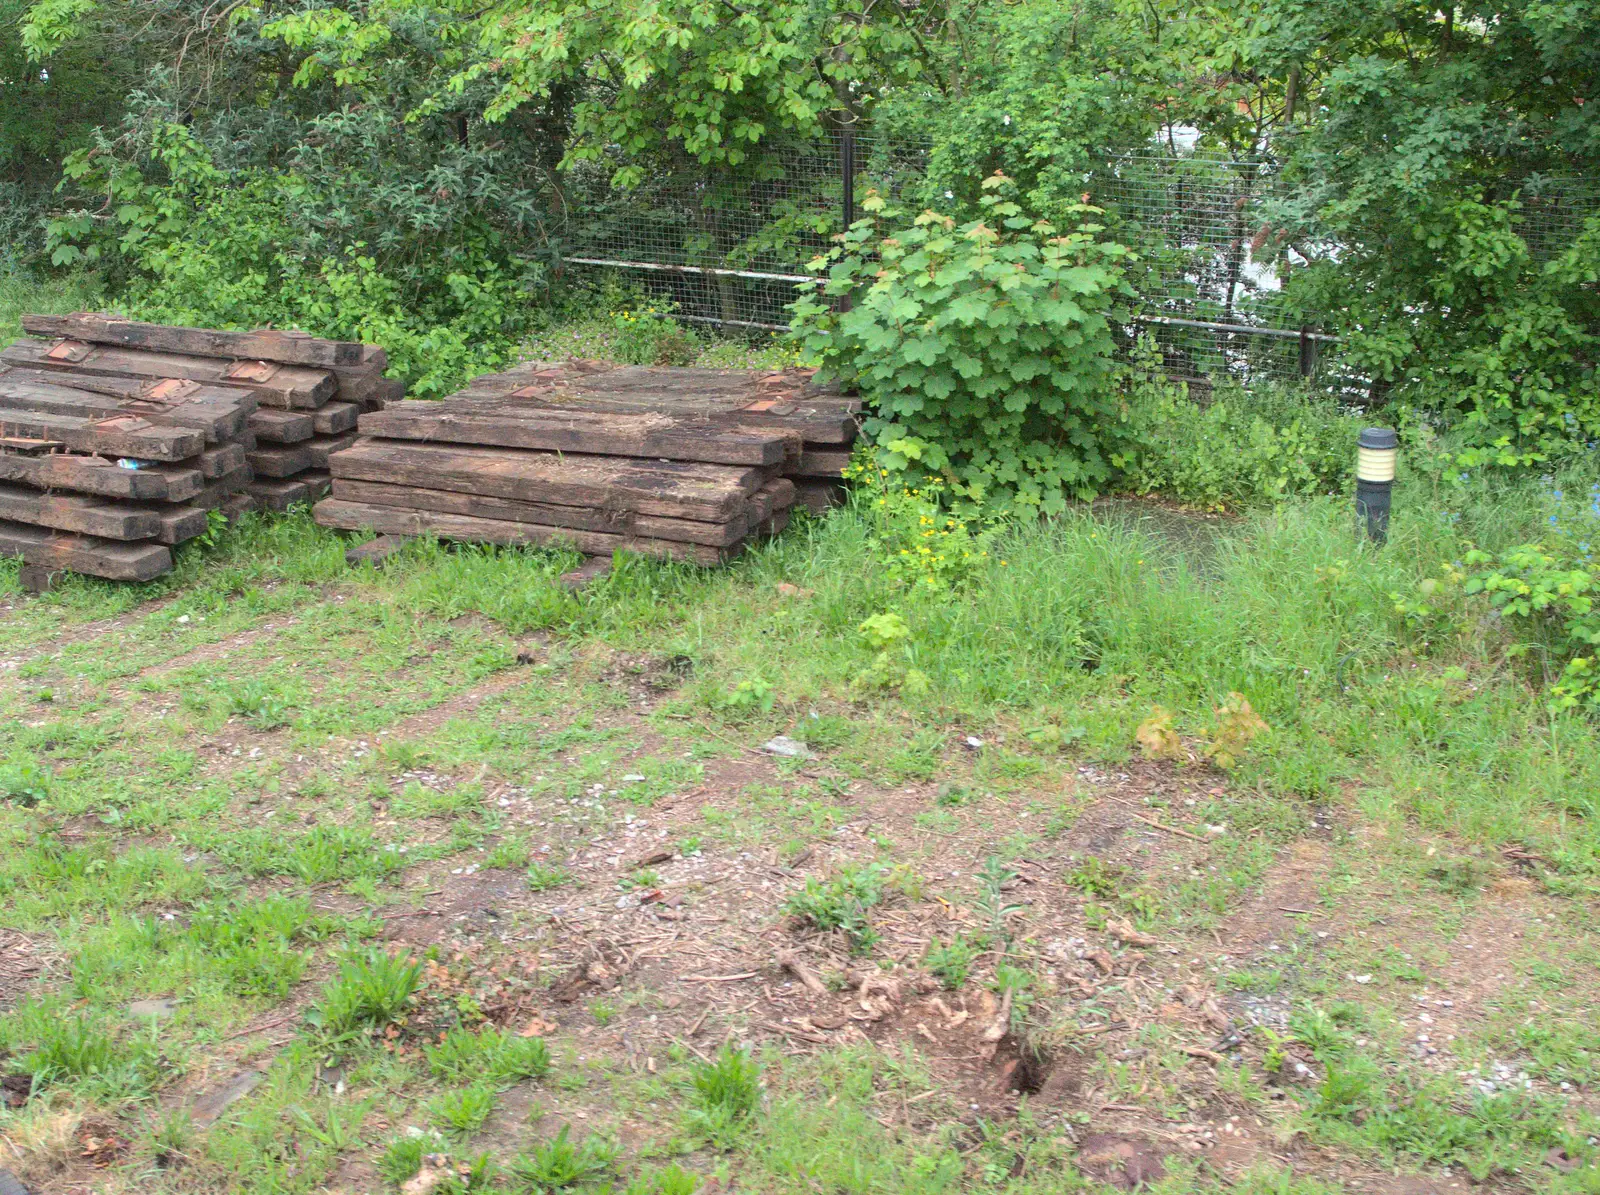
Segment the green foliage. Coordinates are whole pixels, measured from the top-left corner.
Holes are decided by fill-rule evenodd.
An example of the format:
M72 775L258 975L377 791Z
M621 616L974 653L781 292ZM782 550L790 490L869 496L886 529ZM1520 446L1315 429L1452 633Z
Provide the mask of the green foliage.
M729 1148L758 1106L761 1094L761 1066L746 1052L725 1043L712 1062L695 1064L692 1071L693 1096L690 1123L695 1132L721 1148Z
M1126 870L1097 856L1090 855L1086 857L1069 872L1066 878L1067 883L1087 896L1103 899L1116 898L1121 892Z
M1600 565L1590 551L1579 552L1559 544L1536 543L1513 547L1496 554L1474 549L1462 558L1467 575L1462 587L1467 595L1480 594L1511 624L1533 631L1550 645L1561 672L1550 688L1552 708L1600 710L1600 670L1596 657L1600 650L1600 611L1595 602L1600 589Z
M249 829L211 839L208 835L197 834L197 845L215 850L229 863L251 876L292 875L310 885L334 880L363 878L376 879L392 876L401 869L405 857L391 846L380 846L369 831L360 826L316 826L302 835L289 835L264 829Z
M397 1187L411 1179L420 1171L424 1157L444 1144L436 1137L408 1135L396 1138L389 1143L379 1157L377 1168L381 1176L392 1186Z
M243 717L252 722L261 730L271 730L288 725L291 719L291 709L279 691L270 683L260 680L248 680L220 686L230 714Z
M526 874L530 890L536 892L548 891L562 886L571 882L573 877L570 871L564 867L536 862L528 867Z
M547 1074L552 1066L548 1046L541 1038L521 1038L508 1029L485 1026L475 1031L460 1027L449 1031L437 1045L425 1045L422 1050L435 1077L451 1081L482 1080L496 1085L507 1086L525 1079L539 1079Z
M843 931L854 953L866 952L880 937L870 926L867 912L883 900L887 868L878 863L845 866L825 880L810 877L801 891L792 895L785 903L785 911L808 922L821 931Z
M1011 935L1008 918L1021 911L1022 906L1009 900L1005 894L1005 888L1017 879L1017 874L1003 863L998 856L990 855L976 876L981 887L973 911L987 922L986 933L990 941L1008 945Z
M872 515L874 548L882 555L892 577L901 585L937 592L950 589L979 572L999 531L996 523L950 507L948 486L942 480L927 480L914 487L899 475L871 462L860 462L846 471L846 476L856 484L858 499Z
M273 896L258 900L206 904L196 908L187 931L188 938L203 952L231 992L277 1000L285 999L306 968L307 952L296 945L315 940L327 932L327 921L312 914L308 899Z
M931 941L924 957L924 964L930 973L939 979L947 989L958 990L967 982L973 962L987 949L983 943L963 935L956 935L947 945L936 938Z
M54 263L107 263L125 280L120 304L133 314L167 322L216 327L298 327L317 335L383 344L395 373L418 395L440 394L504 361L517 333L529 327L531 273L513 258L510 243L481 207L450 203L451 185L466 187L488 163L446 150L437 150L431 173L459 176L424 193L415 182L396 191L394 183L409 170L428 169L376 113L346 112L325 116L304 132L325 141L320 155L301 145L285 164L237 166L193 129L155 116L135 124L124 139L73 152L63 165L68 186L85 204L52 220L48 233ZM454 240L418 253L422 229L447 222ZM356 166L361 150L383 175L381 179ZM349 159L333 170L330 156ZM109 208L109 221L91 214Z
M646 303L637 308L625 308L611 312L611 320L615 333L611 347L616 360L628 364L664 366L684 366L692 364L698 355L700 346L696 337L672 318L670 305Z
M905 692L909 697L927 693L927 675L913 665L916 660L912 629L898 613L891 611L873 615L862 622L858 628L868 647L876 652L868 668L857 674L852 686L867 692L888 690Z
M1162 376L1152 341L1144 337L1135 351L1124 411L1126 440L1113 459L1125 484L1136 493L1169 495L1189 505L1217 511L1279 501L1291 496L1344 491L1353 465L1360 421L1329 402L1261 383L1247 391L1228 386L1219 387L1204 404L1190 397L1186 385L1170 383Z
M0 764L0 800L6 800L23 807L32 807L47 799L49 795L52 779L49 769L32 759L19 759Z
M776 691L772 684L760 676L743 679L716 699L717 708L732 717L741 720L759 713L769 713L775 708L777 697Z
M873 215L857 223L825 260L829 281L813 286L794 306L793 330L826 373L860 389L876 409L863 428L878 448L878 463L909 478L948 477L953 495L991 506L1060 512L1069 497L1089 498L1112 478L1109 438L1117 428L1111 323L1115 300L1130 293L1120 274L1128 250L1097 238L1100 226L1087 223L1066 233L1023 212L1009 179L998 174L984 181L981 219L958 225L953 218L926 211L907 226L876 197L862 205ZM850 309L840 312L827 300L850 295ZM1095 210L1075 204L1066 214L1086 218Z
M599 1179L610 1171L619 1151L615 1144L592 1134L575 1144L569 1140L570 1126L564 1125L553 1139L530 1152L517 1155L509 1164L511 1173L531 1190L546 1195Z
M634 1178L623 1190L625 1195L692 1195L702 1184L701 1176L685 1170L675 1162L663 1168L646 1172Z
M489 851L484 860L483 866L488 869L501 869L514 870L526 868L530 863L531 856L529 844L525 836L519 835L510 835L503 838Z
M340 1040L365 1029L381 1029L402 1015L418 985L423 970L420 963L377 949L347 957L336 976L326 984L318 1001L306 1014L307 1023L330 1039Z
M445 1093L429 1102L428 1110L432 1123L441 1130L459 1136L467 1136L481 1129L493 1112L497 1102L493 1088L484 1084L474 1084L459 1090Z
M1600 11L1577 0L1529 0L1457 6L1444 16L1401 5L1270 0L1248 51L1257 68L1280 77L1295 69L1312 89L1305 126L1288 148L1292 193L1257 236L1266 251L1293 249L1311 264L1290 271L1288 295L1304 312L1333 312L1349 359L1377 380L1377 393L1426 408L1463 429L1472 463L1522 463L1577 450L1600 431L1600 382L1593 365L1600 342L1600 216L1582 220L1585 181L1600 163L1600 122L1591 103L1580 102L1600 68ZM1544 234L1536 231L1541 210L1579 214Z
M53 1085L75 1085L91 1096L109 1100L135 1098L147 1094L157 1080L161 1059L148 1037L126 1040L95 1019L85 1015L45 1015L41 1008L32 1017L37 1034L35 1047L19 1059L19 1071L32 1076L33 1089L41 1091Z

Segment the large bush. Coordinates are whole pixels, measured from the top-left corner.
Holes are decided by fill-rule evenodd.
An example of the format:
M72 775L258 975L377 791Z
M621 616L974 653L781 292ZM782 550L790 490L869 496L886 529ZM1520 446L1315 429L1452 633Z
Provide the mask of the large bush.
M793 328L824 373L860 390L874 412L863 427L885 467L917 477L943 478L956 496L991 506L1060 511L1070 497L1090 497L1113 476L1106 439L1118 426L1112 314L1117 300L1129 293L1121 276L1127 249L1099 239L1093 223L1065 232L1022 212L1010 181L998 173L984 182L983 218L964 224L928 211L906 226L874 196L863 205L871 214L853 227L827 261L828 279L795 303ZM836 311L831 300L845 300L848 309Z
M393 372L420 395L447 393L466 378L499 366L533 324L540 267L518 256L517 205L528 203L501 154L399 127L380 110L346 111L299 124L219 122L199 131L165 118L158 107L131 118L122 136L68 156L65 188L81 205L58 214L48 230L56 264L90 263L104 269L118 290L117 306L143 318L213 327L296 327L318 335L385 345Z

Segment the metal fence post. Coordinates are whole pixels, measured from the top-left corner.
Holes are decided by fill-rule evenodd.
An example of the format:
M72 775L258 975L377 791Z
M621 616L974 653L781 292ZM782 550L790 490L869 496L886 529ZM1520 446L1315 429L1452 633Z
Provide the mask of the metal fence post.
M843 228L847 231L856 219L856 209L854 191L854 180L856 169L854 123L848 119L841 125L840 160L843 206Z
M1310 379L1315 372L1317 357L1317 340L1313 337L1311 326L1303 324L1300 329L1299 344L1299 373L1302 379Z

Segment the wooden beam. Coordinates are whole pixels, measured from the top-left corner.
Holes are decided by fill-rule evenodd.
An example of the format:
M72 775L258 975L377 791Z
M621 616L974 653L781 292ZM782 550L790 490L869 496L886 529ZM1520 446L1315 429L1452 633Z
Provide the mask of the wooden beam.
M48 570L66 570L115 580L148 581L171 570L172 558L167 546L151 543L120 543L92 537L67 534L12 522L0 522L0 555L20 556L26 564Z
M566 546L589 555L608 555L618 550L706 565L720 564L738 555L739 547L719 548L480 518L425 511L414 511L328 498L314 507L314 517L321 526L350 530L369 530L392 535L412 535L433 534L444 539L494 544L554 547Z
M382 350L359 343L318 339L298 330L237 332L180 327L135 321L103 313L76 313L69 315L23 315L23 329L34 336L57 337L150 350L235 359L258 359L288 364L323 367L374 364L381 370L387 362Z
M447 442L565 452L728 464L781 465L798 446L796 434L778 429L768 432L721 428L683 417L645 413L619 413L538 409L517 410L409 400L362 416L358 425L364 435L428 442Z

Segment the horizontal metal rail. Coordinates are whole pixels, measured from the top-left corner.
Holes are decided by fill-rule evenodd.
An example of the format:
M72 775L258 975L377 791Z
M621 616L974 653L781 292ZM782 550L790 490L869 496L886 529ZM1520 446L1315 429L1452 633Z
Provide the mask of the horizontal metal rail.
M1343 343L1343 338L1336 335L1314 332L1192 320L1166 316L1136 314L1132 317L1135 322L1164 324L1209 330L1266 336L1284 339L1320 341L1330 343Z
M579 265L720 277L732 277L792 283L825 282L825 278L816 276L626 260L579 257L563 257L565 263ZM1187 319L1173 316L1134 314L1133 322L1186 327L1221 332L1263 336L1300 341L1342 343L1342 337L1324 333ZM672 318L689 321L781 331L788 330L788 325L708 316L676 315Z
M679 313L656 313L662 318L670 318L678 320L744 327L775 331L790 331L789 325L719 317L687 315Z
M772 273L768 272L620 260L572 257L563 257L565 263L614 268L672 272L708 276L731 277L799 283L827 280L815 276Z

